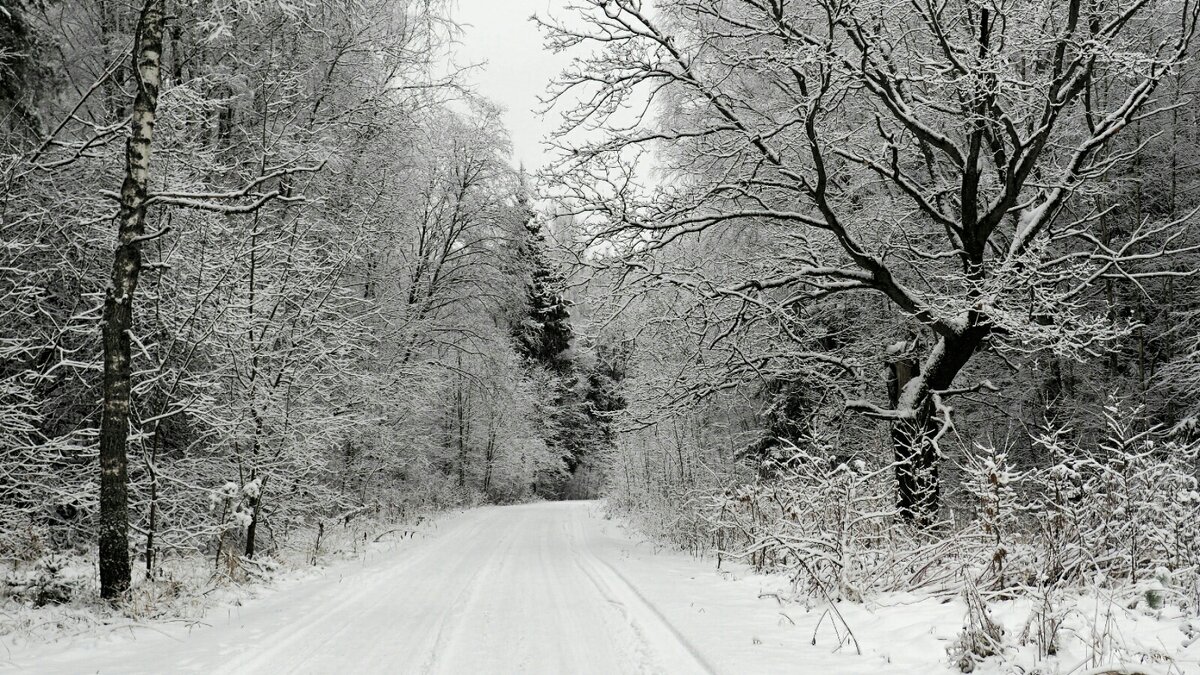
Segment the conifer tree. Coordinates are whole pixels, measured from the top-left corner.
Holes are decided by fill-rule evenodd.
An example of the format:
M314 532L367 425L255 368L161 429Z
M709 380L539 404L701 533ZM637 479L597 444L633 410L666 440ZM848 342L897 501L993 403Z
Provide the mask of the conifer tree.
M528 275L526 286L527 311L513 328L518 351L522 356L555 372L564 375L572 369L567 355L573 335L567 301L562 297L563 277L546 253L547 246L541 223L530 207L527 191L523 188L518 197L518 212L524 220L523 230L517 249L518 258L526 268Z

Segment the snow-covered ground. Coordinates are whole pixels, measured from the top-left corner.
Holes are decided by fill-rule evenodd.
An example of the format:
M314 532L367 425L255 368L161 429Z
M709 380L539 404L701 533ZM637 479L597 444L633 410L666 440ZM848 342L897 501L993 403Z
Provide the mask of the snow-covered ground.
M820 606L812 610L775 599L787 586L782 578L716 571L713 562L658 550L630 535L594 501L479 508L444 518L428 537L405 541L393 550L332 568L324 577L303 581L242 605L214 611L194 627L167 625L9 652L4 669L42 673L373 673L914 673L950 672L945 649L962 625L962 604L929 598L896 599L887 606L842 604L842 610L864 654L840 640L833 621ZM1175 667L1187 673L1196 663Z

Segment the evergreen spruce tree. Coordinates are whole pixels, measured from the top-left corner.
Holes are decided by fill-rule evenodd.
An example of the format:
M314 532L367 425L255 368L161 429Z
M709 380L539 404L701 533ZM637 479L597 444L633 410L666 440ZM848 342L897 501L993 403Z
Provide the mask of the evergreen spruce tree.
M547 255L545 239L539 219L535 217L529 205L527 195L523 189L518 198L519 213L525 220L517 254L528 274L526 289L527 312L514 328L518 352L527 359L563 376L571 371L571 363L567 354L573 335L567 301L562 297L563 278Z
M517 266L525 279L524 307L512 321L512 332L518 353L524 357L529 369L540 369L549 375L542 424L544 441L559 452L568 475L543 476L536 488L542 496L554 498L591 496L591 478L579 475L615 445L608 414L625 407L618 391L619 381L623 375L623 360L611 358L616 352L601 345L572 345L577 341L572 326L568 300L563 296L564 278L549 254L541 220L533 213L525 188L518 193L517 214L522 224L516 249Z

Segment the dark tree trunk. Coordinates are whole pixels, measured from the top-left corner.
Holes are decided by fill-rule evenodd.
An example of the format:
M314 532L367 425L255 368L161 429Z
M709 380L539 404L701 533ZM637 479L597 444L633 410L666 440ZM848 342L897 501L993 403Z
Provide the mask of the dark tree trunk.
M939 490L936 457L928 440L932 417L925 409L928 405L922 404L915 419L893 422L891 431L897 484L897 506L902 518L909 522L923 525L930 512L936 512ZM906 353L898 355L887 364L889 402L894 410L900 407L902 394L912 381L920 376L920 363L912 351L915 346L906 348Z
M153 576L155 557L155 538L157 522L158 483L157 470L157 459L158 451L161 441L160 432L157 427L154 432L152 450L150 458L146 463L150 481L150 493L148 521L146 535L145 561L146 565L146 578L150 580Z
M489 427L488 438L485 453L485 471L482 486L482 490L485 495L490 493L494 467L496 444L496 432L495 425L496 421L493 415L489 420Z
M888 392L893 410L909 412L910 417L893 422L891 433L897 483L897 506L902 519L924 528L936 523L940 502L939 456L936 440L940 429L934 392L944 392L952 387L954 380L988 335L989 327L976 325L951 338L942 337L924 361L924 372L915 355L915 345L908 346L888 362Z
M459 369L459 375L455 395L455 410L457 426L457 483L460 488L464 488L466 484L467 442L467 425L466 408L468 401L464 390L465 382L462 373L461 351L456 358Z
M136 65L137 87L126 150L126 171L121 189L118 222L118 243L114 256L110 286L106 290L102 326L104 356L103 405L100 434L99 565L102 598L118 598L129 589L131 574L128 543L127 479L127 440L129 424L131 381L131 331L133 327L133 301L141 266L141 245L145 237L146 205L150 158L159 89L165 0L147 0L141 12L133 56Z
M940 500L940 486L936 448L931 441L937 430L931 404L926 404L919 410L915 419L895 422L891 431L895 461L897 484L897 507L902 518L906 521L922 527L928 527L935 522Z
M268 475L263 475L259 485L257 495L250 499L251 515L251 520L247 528L245 556L249 559L253 559L256 552L256 539L257 527L260 519L261 513L263 495L265 491L267 483Z

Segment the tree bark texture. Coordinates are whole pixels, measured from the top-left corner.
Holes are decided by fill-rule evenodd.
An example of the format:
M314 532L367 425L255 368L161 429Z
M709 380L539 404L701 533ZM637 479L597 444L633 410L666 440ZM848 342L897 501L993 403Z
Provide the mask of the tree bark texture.
M925 528L936 523L940 502L939 455L936 439L944 422L939 417L935 396L950 389L955 379L990 333L990 327L984 324L970 326L952 338L941 337L923 360L919 362L914 352L916 345L910 346L889 360L887 367L889 401L895 410L904 412L906 416L893 421L891 432L894 454L897 485L897 506L902 519Z
M99 565L102 598L113 599L122 596L130 587L131 573L128 545L127 466L127 441L130 417L132 368L131 361L131 331L133 327L133 301L142 264L141 245L144 240L151 151L160 84L163 24L166 0L147 0L141 11L133 53L137 76L137 86L126 149L126 170L121 188L118 218L118 243L114 253L110 286L106 290L102 326L104 360L103 401L100 435L100 500Z

